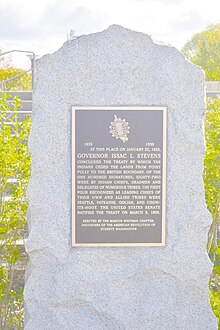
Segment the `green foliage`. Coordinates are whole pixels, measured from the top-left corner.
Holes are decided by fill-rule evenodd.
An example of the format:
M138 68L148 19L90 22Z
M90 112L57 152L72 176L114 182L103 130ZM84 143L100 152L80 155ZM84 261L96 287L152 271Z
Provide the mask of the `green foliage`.
M216 317L220 320L220 99L215 100L211 99L207 99L207 110L205 127L206 141L206 153L204 161L204 175L203 173L205 188L206 200L207 206L212 215L213 222L209 232L209 236L207 248L210 258L214 265L213 273L210 280L210 298L213 311Z
M210 300L212 308L213 311L219 322L219 330L220 328L220 268L219 266L215 266L213 270L213 273L210 280Z
M31 90L32 88L32 78L30 73L29 75L26 71L16 68L10 67L8 68L0 68L0 80L0 84L1 90L8 91ZM5 83L1 84L2 81L8 81Z
M206 30L200 33L194 35L190 41L186 43L182 50L182 51L189 60L195 64L201 66L204 71L206 76L206 80L220 80L220 24L208 26Z
M219 204L217 208L216 204L220 190L220 99L216 100L212 99L207 99L207 107L205 129L206 145L206 149L207 147L204 163L204 180L206 191L206 200L208 208L212 214L214 219L215 219L219 210Z
M20 106L20 101L15 97L13 102L7 100L10 96L3 94L0 100L0 251L2 259L0 265L0 329L19 329L23 328L23 286L18 280L22 261L25 257L22 241L23 242L27 225L26 213L27 211L27 202L26 193L28 181L30 176L31 162L27 144L31 123L28 117L22 122L18 122L18 115L17 111Z

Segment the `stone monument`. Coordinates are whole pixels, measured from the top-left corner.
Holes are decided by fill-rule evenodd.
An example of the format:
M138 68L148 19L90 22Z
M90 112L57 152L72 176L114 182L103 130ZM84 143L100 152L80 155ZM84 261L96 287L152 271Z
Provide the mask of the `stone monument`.
M25 290L26 330L76 329L81 330L165 330L209 330L217 328L217 323L209 304L208 279L211 272L211 265L206 254L206 241L211 218L205 204L202 174L205 149L203 127L205 109L204 76L200 68L187 61L181 53L173 47L154 42L150 36L113 25L103 32L81 36L65 44L54 54L45 56L37 62L37 81L33 99L33 123L29 144L32 160L32 175L28 190L29 204L29 236L26 247L30 260L27 268ZM76 136L79 142L86 129L93 131L93 141L85 140L85 148L93 148L89 157L87 149L79 149L78 159L88 159L87 168L91 166L91 159L96 159L102 166L118 166L110 160L129 157L128 164L131 169L133 156L128 156L127 149L119 156L119 148L134 148L135 141L133 119L137 117L142 128L135 136L142 138L150 129L156 138L154 121L143 130L145 119L139 116L140 108L167 108L167 127L163 134L167 137L166 156L163 160L166 191L164 241L156 238L157 246L139 246L134 236L132 246L94 246L90 234L78 239L84 242L90 242L90 246L79 246L72 244L72 216L76 214L76 204L71 200L75 191L75 157L73 153L75 146L71 137L73 116L72 111L78 107L83 107L88 110L92 107L114 107L113 111L107 121L109 125L105 135L115 149L110 150L105 138L99 140L101 145L94 144L96 131L104 129L101 111L93 122L95 113L89 112L90 117L77 115ZM99 204L91 203L91 185L95 189L95 181L88 181L88 172L78 172L81 185L77 188L83 198L79 197L79 201L86 200L97 209ZM107 213L85 217L82 222L99 225L102 221L102 214L109 228L114 221L120 221L123 208L106 219ZM137 159L147 152L151 154L142 158L159 158L158 149L134 150ZM132 180L134 186L136 177L128 176L124 183L128 192ZM138 114L124 112L120 116L121 107L133 107ZM141 219L154 223L156 218L148 219L141 206ZM78 213L86 209L84 202L79 202ZM129 221L139 221L138 213L131 216ZM144 191L150 191L146 180ZM87 195L83 193L84 186L88 186ZM114 236L106 240L114 243ZM75 223L79 223L81 217L76 217ZM122 232L115 241L121 241ZM129 235L122 239L128 243ZM97 189L93 196L98 199ZM117 197L124 186L119 188ZM139 241L144 243L144 235ZM102 189L107 189L104 182ZM149 234L148 243L152 240ZM105 175L101 180L107 180Z

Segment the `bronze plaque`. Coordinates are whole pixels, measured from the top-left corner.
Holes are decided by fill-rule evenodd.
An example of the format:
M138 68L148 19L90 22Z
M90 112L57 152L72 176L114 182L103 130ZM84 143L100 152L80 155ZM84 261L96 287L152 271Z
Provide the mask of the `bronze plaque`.
M73 247L112 246L165 246L165 217L166 173L166 107L159 106L145 107L134 106L130 107L121 106L115 107L72 107L72 243Z

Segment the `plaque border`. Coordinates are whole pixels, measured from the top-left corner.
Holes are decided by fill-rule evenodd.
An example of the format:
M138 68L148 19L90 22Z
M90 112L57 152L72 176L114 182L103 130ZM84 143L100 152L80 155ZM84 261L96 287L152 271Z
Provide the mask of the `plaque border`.
M71 232L72 240L72 247L147 247L162 247L166 245L166 182L167 144L167 106L138 106L132 105L134 106L72 106L71 111L71 175L71 222L72 228ZM75 114L77 110L103 110L101 111L116 110L118 111L123 110L134 110L163 111L163 169L162 192L162 243L76 243L75 222L75 171L76 166L75 165Z

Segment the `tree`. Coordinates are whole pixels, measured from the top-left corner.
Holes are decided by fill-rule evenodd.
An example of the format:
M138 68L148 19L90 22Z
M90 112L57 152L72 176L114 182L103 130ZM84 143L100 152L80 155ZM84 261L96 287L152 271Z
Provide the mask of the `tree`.
M205 73L207 81L212 80L216 81L220 80L220 24L215 24L217 25L212 25L207 27L204 31L194 35L191 40L186 43L182 50L182 51L189 60L195 64L201 66Z
M0 90L7 91L32 90L32 79L31 74L28 73L24 70L12 67L7 67L9 68L0 68Z
M9 96L4 93L0 99L0 226L0 252L1 256L0 271L0 329L23 329L23 271L20 275L22 282L18 282L19 272L24 265L21 260L26 257L21 243L24 238L27 221L26 217L27 207L27 201L26 192L31 170L31 161L28 149L27 142L31 125L30 118L26 118L23 122L18 122L18 110L21 103L16 96L13 101L8 101Z
M206 153L204 161L204 171L203 175L205 187L205 194L207 206L212 215L213 221L209 232L209 236L207 246L207 250L210 258L214 265L213 271L210 282L210 299L214 314L219 320L219 329L220 327L220 99L214 100L210 98L207 101L207 107L205 127L206 143Z
M32 79L31 74L30 74L25 70L20 69L18 68L14 68L12 65L12 61L11 54L5 56L1 56L2 51L0 48L0 90L5 91L14 91L27 90L31 90L32 88ZM6 84L2 82L7 81Z

